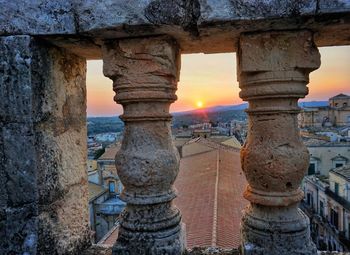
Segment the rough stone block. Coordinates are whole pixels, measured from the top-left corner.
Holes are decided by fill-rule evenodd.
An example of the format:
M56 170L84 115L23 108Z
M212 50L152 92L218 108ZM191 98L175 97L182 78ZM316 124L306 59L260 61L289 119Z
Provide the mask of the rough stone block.
M110 27L119 26L122 24L134 25L139 24L148 24L146 17L144 15L144 10L147 6L153 0L146 0L136 1L138 0L126 1L122 0L110 1L89 0L87 1L77 1L80 3L76 5L76 10L78 14L79 29L82 31L87 31L96 29L100 29L101 27L108 26ZM114 15L106 15L106 12L114 13Z
M3 130L3 126L1 122L0 123L0 223L2 219L1 215L3 215L1 212L1 210L5 208L7 204L7 199L8 201L6 186L7 178L5 172L5 162L4 147L3 136L2 134ZM0 224L0 228L1 230L1 226Z
M8 198L7 202L7 206L12 207L19 207L30 203L34 203L37 199L37 181L35 144L34 137L30 125L13 123L9 123L4 125L2 129L2 135L4 152L5 156L4 161L4 167L6 178L6 183L5 185Z
M24 205L20 207L14 208L9 207L5 209L5 219L2 224L2 228L0 232L1 240L2 240L0 248L0 254L27 254L37 254L37 241L38 237L37 232L38 228L37 221L37 217L38 209L35 203L31 203L33 204Z
M86 144L84 139L86 134L86 128L82 127L80 132L72 131L63 133L56 137L51 135L49 130L44 129L36 132L36 136L38 145L36 148L38 153L39 162L38 160L38 182L39 186L38 188L40 204L49 204L58 199L62 198L69 187L73 185L81 184L85 184L86 180L86 170L84 167L86 163L85 158L85 148Z
M318 9L318 13L334 13L345 12L350 10L350 1L348 0L331 0L333 1L327 0L319 0L318 3L319 8Z
M62 198L49 205L44 205L40 206L41 210L39 211L38 224L38 234L39 238L38 243L38 250L44 254L49 254L53 251L65 251L57 254L76 254L77 251L81 251L88 247L90 243L89 239L90 235L89 225L88 212L87 203L88 205L88 193L85 187L87 183L83 183L80 185L75 185L70 187L66 192Z
M1 11L0 14L0 35L17 34L33 34L37 35L42 34L60 34L75 33L75 25L74 18L73 1L59 1L41 0L19 1L14 1L0 0Z
M262 18L272 18L285 17L299 15L307 15L314 14L316 10L316 0L305 1L275 0L268 1L254 0L248 1L240 0L236 1L224 0L199 0L201 8L201 14L200 23L217 22L236 20L242 20Z
M0 38L0 95L2 99L0 105L0 157L1 161L0 176L0 238L7 241L0 246L0 254L76 254L89 244L87 175L86 170L86 90L85 85L86 65L84 59L51 46L40 40L27 36L10 36Z
M35 93L35 116L32 118L36 121L34 125L35 135L37 143L38 160L38 169L39 197L40 203L47 204L60 197L65 193L66 188L76 184L83 183L86 179L86 170L85 166L86 162L86 96L85 79L86 71L85 60L54 48L49 51L51 58L49 65L50 68L43 73L35 72L38 81L45 74L49 77L46 81L36 86Z
M20 36L16 37L10 36L8 37L0 37L0 98L1 96L0 105L0 121L7 122L20 122L31 121L32 109L32 98L33 90L31 82L31 60L32 54L30 45L31 41L29 37L25 36Z

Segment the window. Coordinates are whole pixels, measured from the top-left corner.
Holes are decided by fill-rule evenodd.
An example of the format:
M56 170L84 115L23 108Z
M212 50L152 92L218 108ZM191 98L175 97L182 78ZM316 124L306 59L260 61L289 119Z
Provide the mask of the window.
M308 171L308 175L312 175L316 173L316 164L314 163L310 163L309 166Z
M336 195L339 195L339 185L336 181L334 184L334 191Z
M331 223L337 230L338 228L338 212L337 212L333 209L331 209Z
M319 209L319 213L322 218L324 217L324 205L322 201L320 201Z
M111 193L115 193L115 182L111 181L109 183L109 192Z
M345 164L342 163L335 163L335 168L341 167Z
M122 192L123 186L121 182L119 180L117 183L117 189L119 194Z
M349 159L339 154L337 156L331 159L332 160L332 164L333 168L341 167L345 165L346 165L346 164L348 160Z
M312 207L313 207L313 197L311 193L307 193L307 204Z

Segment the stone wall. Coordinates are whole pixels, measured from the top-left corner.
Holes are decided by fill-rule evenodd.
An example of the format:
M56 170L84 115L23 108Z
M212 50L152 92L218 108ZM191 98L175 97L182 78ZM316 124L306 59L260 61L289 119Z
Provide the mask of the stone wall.
M62 254L77 254L78 250L89 245L88 206L86 163L86 96L85 81L86 67L83 59L28 36L9 36L0 38L0 160L0 254Z

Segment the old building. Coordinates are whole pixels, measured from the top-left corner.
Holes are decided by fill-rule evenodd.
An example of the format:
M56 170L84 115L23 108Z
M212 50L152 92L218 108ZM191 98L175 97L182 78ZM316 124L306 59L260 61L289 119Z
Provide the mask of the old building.
M104 153L92 164L96 169L88 172L89 188L89 204L90 226L94 233L94 242L98 242L105 236L108 231L114 227L118 220L118 218L125 206L125 203L119 198L123 187L117 174L117 173L114 161L114 156L120 148L120 144L114 144L106 148Z
M331 142L327 139L320 139L319 137L309 138L303 137L303 140L310 154L310 158L308 172L309 175L316 174L326 176L328 176L329 171L334 168L340 167L346 164L350 164L350 142Z
M328 106L316 107L310 107L304 108L301 112L299 116L299 122L301 127L314 127L318 128L323 127L327 127L346 126L350 125L350 96L344 94L340 94L333 97L329 98L328 102Z
M110 229L112 229L118 221L120 215L125 206L124 202L120 200L119 195L112 190L104 187L104 186L89 182L89 208L90 226L93 232L93 242L96 243L102 239Z
M119 194L121 193L123 186L118 175L115 164L115 155L120 148L120 143L117 143L105 148L105 152L97 159L97 166L100 178L100 184L104 186L114 193Z
M303 185L305 196L302 206L307 214L309 215L311 222L312 235L316 244L320 250L337 251L350 251L350 164L330 170L329 177L313 175L305 177Z
M298 100L308 94L309 74L321 65L318 47L327 46L350 45L350 4L349 0L323 1L234 1L228 0L168 1L160 0L138 1L50 1L46 0L30 1L1 1L0 24L0 111L1 115L0 156L1 161L0 182L0 254L80 254L100 250L98 254L180 254L186 251L185 227L182 222L181 211L172 203L176 196L173 185L179 170L179 156L171 140L169 107L177 98L175 94L180 71L181 54L192 53L237 52L237 75L242 100L249 102L248 115L248 136L241 150L241 166L248 183L243 195L249 202L241 219L241 252L245 255L267 254L314 255L318 252L310 236L308 217L297 208L304 195L299 186L309 163L308 153L300 138L297 124ZM116 92L115 101L123 105L125 128L124 138L115 160L124 189L121 195L127 206L121 220L117 239L112 248L91 246L88 210L88 186L86 166L86 59L104 59L104 75L112 79L111 86Z

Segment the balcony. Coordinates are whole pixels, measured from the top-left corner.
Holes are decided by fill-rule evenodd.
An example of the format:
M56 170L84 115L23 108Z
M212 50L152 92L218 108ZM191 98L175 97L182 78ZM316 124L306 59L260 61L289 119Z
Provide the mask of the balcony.
M299 187L309 160L309 155L300 138L297 124L298 100L308 94L309 74L321 66L318 47L327 46L350 45L350 4L349 0L329 1L167 1L163 0L141 1L56 1L12 1L1 1L0 24L0 204L0 254L152 254L237 254L238 250L222 251L214 247L186 251L186 227L182 222L181 212L173 203L176 193L173 185L179 170L179 156L172 142L170 126L170 105L177 99L176 92L180 74L181 54L237 52L237 76L242 100L249 102L249 134L241 152L242 169L249 183L243 195L250 202L241 221L241 253L245 255L301 255L314 255L318 253L310 237L308 217L297 208L304 195ZM121 219L117 242L111 247L91 246L89 222L86 163L86 59L102 59L104 63L104 75L112 80L110 85L116 93L114 100L123 106L124 113L121 117L125 124L124 140L115 160L124 189L121 198L127 205ZM121 202L113 200L99 205L99 210L106 215L121 211Z
M325 191L326 194L335 201L341 205L348 210L350 210L350 202L348 201L344 198L338 195L331 190L332 189L327 188Z

